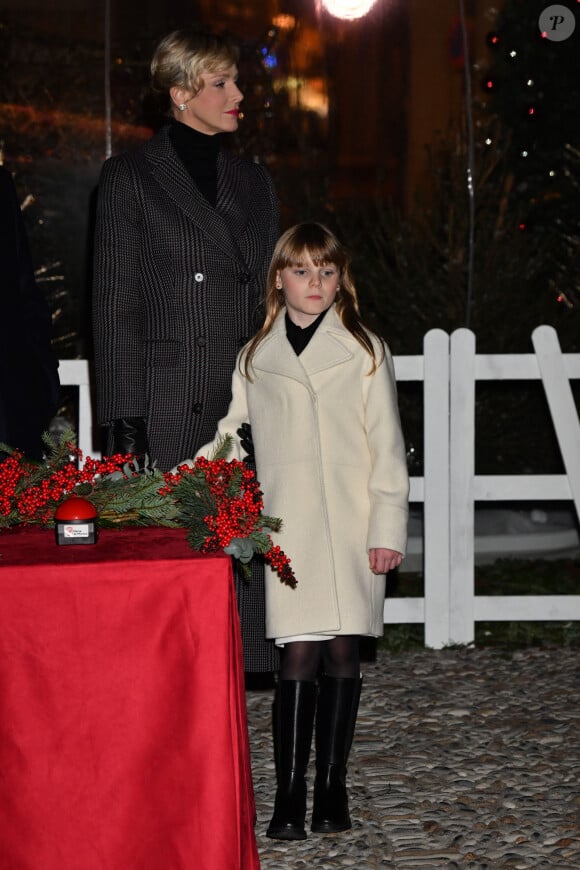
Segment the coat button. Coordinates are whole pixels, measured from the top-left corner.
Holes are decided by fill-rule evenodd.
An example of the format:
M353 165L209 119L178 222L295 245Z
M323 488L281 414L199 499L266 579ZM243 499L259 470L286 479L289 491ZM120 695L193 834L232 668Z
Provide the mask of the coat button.
M239 275L239 283L244 284L248 284L251 280L252 277L250 273L245 272Z
M193 411L195 414L199 414L203 411L203 407L202 403L198 402L196 402L193 406Z
M196 274L195 272L194 278L195 282L200 283L203 281L204 277L203 273L199 272L197 272Z
M203 336L199 336L196 340L196 344L201 347L202 347L206 346L207 342L207 338Z

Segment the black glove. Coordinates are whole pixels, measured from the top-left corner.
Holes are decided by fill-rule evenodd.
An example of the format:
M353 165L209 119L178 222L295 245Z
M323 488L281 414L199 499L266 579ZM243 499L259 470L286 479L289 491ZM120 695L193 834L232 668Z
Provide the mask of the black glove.
M112 453L133 454L138 462L139 470L144 471L149 464L149 449L145 419L140 417L128 417L114 420L110 427L112 438Z
M246 460L254 461L254 447L251 426L249 423L243 423L237 431L237 435L239 436L242 449L247 453Z

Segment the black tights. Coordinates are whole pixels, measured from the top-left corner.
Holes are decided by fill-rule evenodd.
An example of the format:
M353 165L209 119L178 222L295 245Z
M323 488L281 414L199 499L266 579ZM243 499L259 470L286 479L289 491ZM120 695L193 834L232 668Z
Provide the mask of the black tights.
M286 643L282 652L280 679L287 680L314 681L317 677L321 664L323 673L328 676L338 678L359 678L360 672L359 635L346 635L323 641L298 641Z

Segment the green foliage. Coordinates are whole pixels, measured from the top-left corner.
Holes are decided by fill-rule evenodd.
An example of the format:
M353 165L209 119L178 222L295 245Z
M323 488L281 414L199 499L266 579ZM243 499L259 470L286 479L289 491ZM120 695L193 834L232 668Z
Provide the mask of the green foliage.
M207 484L205 473L200 470L193 473L184 475L174 488L173 497L179 507L179 511L182 522L188 528L187 541L193 549L199 550L210 534L210 530L205 522L205 518L214 515L217 510L216 500ZM233 438L227 433L217 444L212 456L212 460L226 459L231 450ZM239 490L241 478L241 471L234 471L230 479L226 491L229 498L235 496Z
M120 479L106 478L99 482L98 486L87 484L82 485L75 490L76 494L86 496L94 505L98 513L100 526L104 528L113 528L120 525L147 526L153 525L171 528L179 528L184 524L173 500L159 494L159 490L164 484L163 474L156 469L148 473Z
M53 526L55 510L72 495L89 499L97 512L99 523L103 528L125 526L152 526L187 529L187 542L193 549L207 553L223 551L240 560L242 569L248 575L247 565L255 552L263 555L280 577L281 581L293 587L296 580L288 558L269 538L266 529L278 531L282 525L281 519L262 515L263 499L255 473L239 460L227 461L234 440L228 434L218 442L211 459L186 460L176 469L165 474L150 466L146 458L142 467L132 455L108 457L98 460L86 456L81 466L82 453L75 445L74 433L68 431L56 439L49 435L45 436L47 455L44 462L31 463L18 451L4 444L7 457L0 465L0 528L29 524Z
M72 428L68 428L57 437L48 432L43 432L42 439L45 448L46 462L38 465L47 465L52 468L60 468L70 459L70 445L76 445L76 434Z
M264 554L268 551L271 545L270 539L264 529L269 528L276 531L281 528L281 522L269 517L262 517L263 529L256 532L253 538L255 545L256 553Z
M233 443L233 438L228 432L224 436L218 439L216 446L211 458L213 460L227 459L232 449Z

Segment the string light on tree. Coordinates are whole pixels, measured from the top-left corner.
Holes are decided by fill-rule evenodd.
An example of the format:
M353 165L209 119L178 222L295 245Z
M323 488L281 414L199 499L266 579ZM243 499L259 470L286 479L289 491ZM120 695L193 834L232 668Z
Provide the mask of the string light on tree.
M358 19L364 17L370 10L375 3L375 0L319 0L322 6L333 16L341 19L352 20Z

